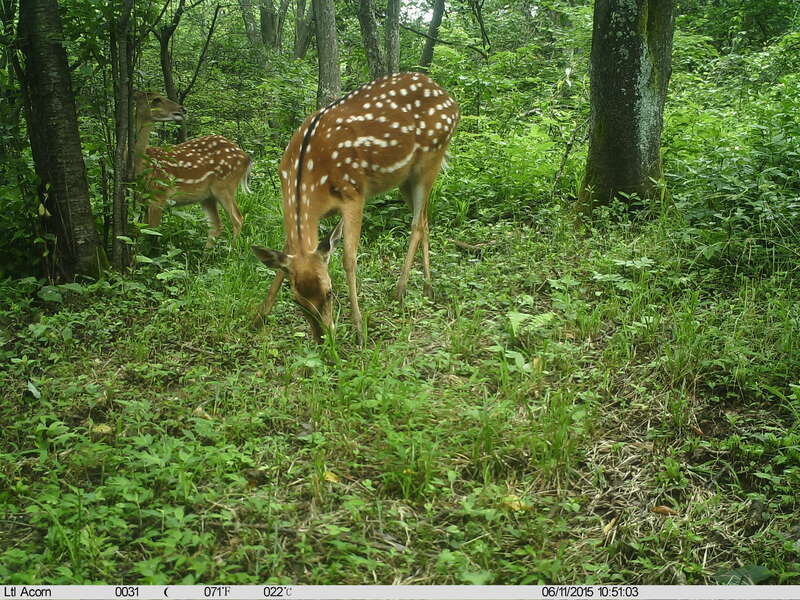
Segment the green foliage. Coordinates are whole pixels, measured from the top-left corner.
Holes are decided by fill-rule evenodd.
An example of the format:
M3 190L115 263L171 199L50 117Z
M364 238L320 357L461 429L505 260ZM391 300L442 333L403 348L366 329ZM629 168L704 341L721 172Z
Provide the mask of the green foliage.
M136 258L133 273L65 284L29 279L0 279L0 388L11 401L1 404L0 507L9 544L0 551L0 578L10 583L197 582L508 584L581 583L799 583L798 519L800 491L800 305L797 262L799 198L797 32L789 32L763 47L751 28L731 52L726 22L710 22L716 4L688 3L678 34L664 139L665 197L632 216L616 205L601 210L583 232L574 227L572 199L584 166L591 5L555 1L487 5L484 11L493 47L487 61L468 46L480 43L470 11L455 5L443 26L431 74L460 101L464 115L431 203L434 301L423 298L417 272L402 306L389 298L407 241L409 210L391 194L367 206L358 276L370 341L364 349L354 342L339 255L330 270L339 296L336 342L310 346L305 323L283 292L263 331L247 325L272 276L249 252L252 242L279 248L283 238L276 168L287 139L315 103L314 56L293 62L277 51L263 72L252 60L237 12L224 14L188 106L191 134L221 133L241 143L254 157L254 195L238 196L246 221L238 243L223 235L213 249L204 249L206 222L197 207L171 207L157 230L139 225L129 239ZM80 65L73 73L81 103L82 133L98 214L103 210L102 180L109 142L108 85L100 71ZM174 39L176 79L186 85L208 20L193 11ZM352 6L339 21L346 86L362 83L366 71ZM14 186L0 188L9 199L8 238L16 241L31 197ZM147 45L139 63L143 87L160 88L155 46ZM422 41L406 30L402 37L404 65L415 62ZM70 49L75 58L92 56L89 31ZM735 27L747 26L757 7L744 3ZM77 16L102 7L74 1L66 7Z

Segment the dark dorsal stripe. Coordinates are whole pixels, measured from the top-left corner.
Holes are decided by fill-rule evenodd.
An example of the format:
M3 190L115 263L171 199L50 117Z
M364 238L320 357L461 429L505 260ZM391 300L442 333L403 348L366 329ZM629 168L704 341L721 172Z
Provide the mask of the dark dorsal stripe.
M304 168L304 157L314 131L321 117L328 111L341 103L361 89L361 86L322 108L312 120L303 138L299 153L296 180L296 224L298 243L299 245L302 239L301 230L301 185L302 175Z
M298 243L302 248L301 221L301 185L302 175L304 168L304 157L313 132L326 109L322 109L312 120L304 136L299 153L296 178L296 224Z

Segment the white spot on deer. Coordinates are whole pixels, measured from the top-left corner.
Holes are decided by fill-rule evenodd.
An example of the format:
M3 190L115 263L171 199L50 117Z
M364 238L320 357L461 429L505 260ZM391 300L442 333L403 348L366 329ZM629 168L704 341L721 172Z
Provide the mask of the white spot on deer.
M314 166L314 162L313 159L309 159L307 162L307 169L310 171L312 171Z
M369 109L371 107L371 103L367 102L363 104L363 108L365 109Z
M320 186L324 185L328 179L328 174L324 175L320 178L319 183Z
M338 151L334 151L331 155L331 158L334 160L338 158L339 154L339 152Z
M399 91L399 92L402 96L406 96L408 93L408 92L405 88L401 88Z
M418 108L421 106L421 101L418 99L414 101L414 106Z

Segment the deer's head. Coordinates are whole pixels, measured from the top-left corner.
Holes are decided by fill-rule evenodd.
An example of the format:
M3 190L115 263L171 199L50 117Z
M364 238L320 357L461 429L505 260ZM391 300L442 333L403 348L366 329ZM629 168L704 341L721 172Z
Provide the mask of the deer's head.
M181 122L185 117L186 111L183 106L157 93L148 92L134 91L134 98L136 107L137 117L142 123L156 121L160 122L169 121Z
M302 252L295 254L288 254L254 245L252 249L255 254L266 266L284 271L288 277L293 301L301 308L304 315L311 326L315 340L321 343L323 334L333 329L333 312L334 304L332 286L328 270L328 264L332 253L341 236L341 222L326 240L320 242L316 250L312 252Z

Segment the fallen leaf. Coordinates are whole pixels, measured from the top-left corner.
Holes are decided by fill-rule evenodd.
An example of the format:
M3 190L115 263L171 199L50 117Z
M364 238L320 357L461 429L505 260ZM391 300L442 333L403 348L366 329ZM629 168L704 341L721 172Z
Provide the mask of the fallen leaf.
M608 537L613 530L617 524L619 520L619 516L618 515L613 518L605 525L604 525L602 530L604 537Z
M502 506L507 509L518 512L526 510L531 507L527 504L516 495L511 494L504 497L502 501Z
M680 514L672 509L666 506L661 505L652 507L650 512L666 516L672 516Z
M91 429L91 433L99 435L107 435L111 434L113 430L109 425L105 424L96 424Z
M212 418L202 407L198 406L193 410L193 414L198 417L209 420L212 420Z
M334 473L330 471L325 471L323 478L326 481L333 483L338 483L340 482L340 478Z

